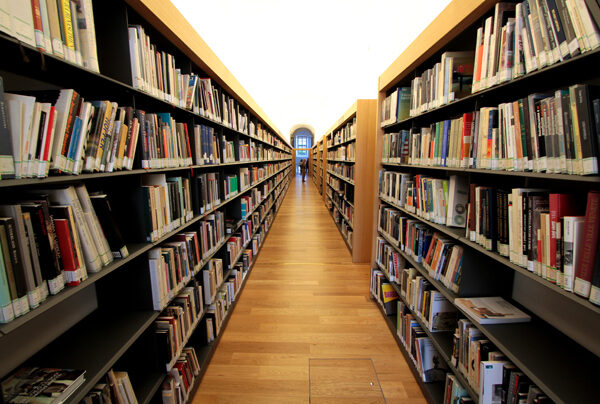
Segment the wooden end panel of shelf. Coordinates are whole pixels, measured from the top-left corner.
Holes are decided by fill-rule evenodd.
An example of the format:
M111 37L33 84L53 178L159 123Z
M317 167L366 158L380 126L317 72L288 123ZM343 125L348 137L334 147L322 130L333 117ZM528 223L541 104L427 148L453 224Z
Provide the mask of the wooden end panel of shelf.
M361 99L357 101L356 137L354 182L355 182L354 202L355 210L353 218L355 231L353 235L353 263L368 263L371 257L372 241L370 230L373 226L373 220L374 196L376 192L376 182L374 182L376 158L376 139L377 135L376 120L377 100Z
M154 0L125 0L128 4L166 37L170 41L174 44L196 64L211 76L212 80L239 97L239 101L268 125L285 143L289 145L280 132L254 100L195 30L185 17L170 1Z
M384 92L391 88L393 84L401 80L409 74L418 66L438 51L466 28L484 15L499 0L453 0L425 29L391 65L379 78L378 90Z

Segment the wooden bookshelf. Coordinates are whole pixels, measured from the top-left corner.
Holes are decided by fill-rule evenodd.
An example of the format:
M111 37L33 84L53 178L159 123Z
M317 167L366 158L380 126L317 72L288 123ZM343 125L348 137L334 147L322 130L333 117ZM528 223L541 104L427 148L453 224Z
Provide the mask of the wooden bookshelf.
M327 205L353 257L353 262L368 262L371 255L371 242L369 230L372 225L373 195L377 187L372 181L374 174L374 146L376 106L375 100L366 100L360 99L349 108L324 135L322 140L324 149L322 167L324 171L323 182L323 194ZM353 210L353 217L349 218L343 211L347 209ZM340 171L353 170L353 179ZM333 188L332 183L336 183L342 188ZM349 192L340 192L340 189L345 190L346 186ZM352 232L352 236L347 237L346 232Z
M532 322L518 324L476 325L483 334L488 339L537 386L555 403L594 402L600 393L600 387L592 381L599 375L600 357L600 308L580 297L514 263L494 251L490 251L465 237L465 230L433 223L385 198L380 198L376 189L374 196L372 242L376 247L378 237L385 239L406 262L406 268L413 267L451 302L462 296L502 296L531 315ZM413 175L422 174L442 179L457 174L468 178L468 182L507 189L523 187L542 188L555 192L579 194L599 188L600 175L587 176L528 171L506 171L476 168L460 168L394 163L382 161L384 134L428 126L440 121L460 117L464 113L525 97L529 94L554 90L578 83L597 83L598 72L590 67L599 61L600 51L596 49L532 72L391 124L381 126L383 101L398 87L410 87L412 79L439 62L443 52L452 51L474 50L477 30L494 11L497 1L483 0L453 0L379 78L378 91L376 150L376 169L371 181L377 183L379 170L394 171ZM378 209L379 205L397 209L403 216L420 221L464 248L463 277L458 295L428 275L428 270L398 247L398 242L378 228ZM441 356L448 359L452 353L452 342L438 333L428 333ZM478 394L456 368L450 366L450 372L454 373L476 403L480 402ZM371 267L382 270L389 279L389 273L377 263L377 249L373 248ZM429 403L441 403L441 399L430 395L430 388L422 386ZM495 295L481 290L497 280L499 289ZM467 314L459 310L459 318L470 318ZM472 276L481 276L477 282L469 281ZM399 285L391 282L397 290L400 296Z
M274 219L289 186L291 175L291 147L264 112L194 30L172 3L158 0L108 0L93 2L100 72L96 73L34 48L0 33L0 46L5 54L0 63L5 92L22 92L73 88L88 100L106 99L149 112L168 112L179 122L207 125L234 142L251 141L268 151L279 154L276 158L171 168L159 168L71 175L51 173L49 177L0 180L0 203L7 203L13 195L32 189L45 189L53 186L83 183L92 190L104 190L109 195L115 212L126 212L117 218L129 251L127 259L117 259L75 287L67 287L24 315L0 326L0 378L4 378L21 365L27 364L48 367L70 367L86 370L86 382L69 398L68 403L78 403L110 368L128 371L139 402L147 403L161 400L160 387L166 376L165 363L157 363L158 347L153 338L153 325L160 312L152 310L152 296L148 271L147 252L180 232L197 230L195 225L215 211L223 211L226 218L239 220L233 225L232 233L238 231L244 222L238 218L240 197L267 184L272 185L252 212L264 211L259 226L268 236L270 218ZM269 132L273 138L262 138L234 129L223 123L172 104L132 87L127 23L142 25L159 48L174 55L177 67L186 73L194 72L203 77L208 77L247 110L250 118ZM153 242L144 242L142 231L128 224L127 209L136 206L135 192L143 176L152 173L188 177L205 172L233 172L240 167L262 167L267 164L272 165L267 174L249 187L190 220ZM207 345L204 315L200 316L187 343L196 349L203 374L210 361L231 313L235 307L235 302L227 312L216 340ZM227 235L203 260L202 267L211 258L224 258ZM196 378L192 393L200 383L201 375ZM251 269L244 278L238 297Z

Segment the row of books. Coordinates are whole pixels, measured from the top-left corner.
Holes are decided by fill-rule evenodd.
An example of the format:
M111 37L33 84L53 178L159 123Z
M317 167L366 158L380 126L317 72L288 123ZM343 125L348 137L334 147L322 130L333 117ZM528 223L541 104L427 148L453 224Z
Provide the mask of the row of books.
M505 2L497 3L493 15L486 19L483 26L478 28L475 46L473 89L474 93L498 84L597 48L600 43L600 8L596 2L576 0L528 0L517 4Z
M64 89L57 92L46 92L33 96L3 92L3 82L0 77L0 107L6 112L2 114L2 141L0 145L0 178L46 177L51 171L79 174L83 172L109 172L134 169L134 164L142 168L158 168L191 166L194 162L198 165L228 163L239 161L261 160L286 157L283 152L252 142L246 146L247 152L235 154L235 142L227 140L224 134L215 135L214 128L204 125L193 125L193 137L189 136L187 123L176 122L169 113L148 113L106 100L87 101L74 89ZM141 153L136 156L139 139Z
M344 181L334 176L328 175L326 180L328 185L333 190L344 195L346 200L353 203L354 199L354 185L346 181Z
M410 174L381 170L379 174L379 194L381 199L396 205L435 223L450 226L463 228L466 226L468 194L469 189L466 177L458 175L451 175L449 179L434 178L418 174L413 177Z
M29 190L13 197L14 203L0 205L0 293L0 322L8 322L39 306L51 294L57 294L67 286L75 286L86 279L89 273L97 272L117 258L123 258L128 255L128 251L111 212L106 195L100 193L91 197L84 185L79 185L41 190Z
M252 221L244 221L240 227L239 231L229 237L226 243L226 251L225 260L227 264L228 269L231 269L240 256L242 251L247 244L250 240L252 236Z
M204 292L204 302L207 307L215 301L217 290L223 282L224 273L223 270L223 260L220 258L211 258L202 271L202 276Z
M53 55L96 72L99 72L92 0L35 0L31 1L11 1L3 2L0 6L0 12L3 16L0 26L0 31L12 36L33 47L37 47L41 51Z
M583 205L584 198L572 194L554 193L546 189L536 188L516 188L509 190L470 183L468 211L468 224L465 237L502 256L508 257L512 262L563 288L584 298L588 298L595 304L600 304L598 293L600 286L600 272L595 265L600 231L600 220L597 213L600 208L600 193L591 190L587 195L587 203Z
M164 174L148 174L141 177L141 186L136 190L139 209L138 208L135 217L138 226L145 235L148 242L153 242L192 219L194 215L192 204L190 180L186 177L168 177Z
M176 67L175 57L168 53L157 49L156 45L151 42L143 27L139 25L132 25L128 27L130 54L133 87L148 93L174 105L187 109L221 123L233 129L248 134L248 113L238 102L212 83L210 78L203 78L194 73L186 74Z
M473 76L473 67L474 51L461 51L459 52L446 52L442 54L441 60L428 70L424 71L422 75L413 79L410 88L402 87L397 89L391 94L389 119L385 120L385 124L392 124L406 118L407 113L411 116L416 116L426 111L443 105L470 94L472 90Z
M167 371L172 369L180 356L191 334L200 320L204 311L203 296L203 288L195 279L176 296L171 300L154 322L154 336L156 340L156 344L159 350L158 356L159 362L165 364Z
M327 153L327 160L337 160L353 162L355 159L355 155L356 143L350 143L350 144L339 147L333 150L329 150Z
M414 269L406 272L404 268L404 260L399 260L399 256L388 243L391 243L423 266L430 278L439 281L445 286L456 293L459 289L462 271L463 247L440 237L440 234L423 225L417 221L404 217L399 216L393 209L381 208L380 210L380 224L387 227L380 227L378 231L386 237L378 237L377 243L379 262L388 272L391 280L400 283L400 277L409 275L407 282L417 275ZM392 233L399 234L399 238L392 237ZM394 232L389 234L388 230Z
M190 393L199 374L201 369L194 347L185 347L176 362L174 366L170 371L162 384L161 389L162 400L163 404L185 404L188 400Z
M517 404L522 402L533 403L551 403L552 401L521 371L512 363L488 340L474 324L465 319L460 319L454 335L454 347L451 362L464 376L473 389L479 393L479 403L486 403L500 402L510 404Z
M591 89L586 85L578 84L549 93L536 93L509 103L503 103L495 107L484 107L474 112L464 113L461 117L437 122L428 127L385 134L382 158L384 162L419 165L461 168L478 168L514 171L529 171L585 175L598 173L598 159L600 124L600 100L591 98Z
M354 180L354 165L341 163L328 163L327 170L335 173L342 177L344 177L352 181Z
M356 116L353 119L337 130L329 137L327 139L327 147L334 147L339 144L356 138Z
M82 404L114 404L112 403L134 404L138 403L136 395L130 380L128 372L111 369L104 378L91 389L81 401Z
M421 263L431 278L439 281L450 290L458 292L462 273L463 247L445 238L439 233L434 231L430 227L418 220L407 217L395 209L381 205L379 211L378 231L386 237L378 237L378 252L382 253L380 263L386 267L395 280L400 276L398 264L391 266L389 262L389 249L384 246L389 243L414 259L416 263Z
M167 52L158 50L155 44L151 42L143 27L139 25L133 25L128 28L130 56L133 87L168 102L212 120L232 129L258 139L273 146L284 149L289 153L289 147L280 139L259 122L254 120L248 111L237 101L212 82L210 77L202 77L194 73L186 74L176 67L175 57Z
M151 249L148 253L149 272L150 276L153 306L153 309L160 311L187 285L194 275L199 272L203 263L200 246L198 233L194 231L193 232L181 233L174 236L168 241L164 243L159 247Z
M354 212L354 208L343 196L338 193L334 192L331 196L332 201L337 210L341 213L345 220L351 225L353 225Z

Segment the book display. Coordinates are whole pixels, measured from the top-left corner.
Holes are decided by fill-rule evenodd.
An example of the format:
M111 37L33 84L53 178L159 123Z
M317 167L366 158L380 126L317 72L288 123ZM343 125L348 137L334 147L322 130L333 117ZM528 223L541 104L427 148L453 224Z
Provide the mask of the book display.
M17 395L52 392L39 402L108 402L120 395L116 402L184 402L196 390L290 184L291 148L264 113L170 2L147 0L24 1L7 2L0 10L9 17L0 23L0 43L5 55L0 62L0 273L0 371L5 403L21 400ZM26 393L18 391L21 379L33 379L32 373L42 386ZM67 386L61 391L51 383ZM215 325L211 335L206 324Z
M597 70L590 67L598 60L600 10L594 1L546 0L507 2L476 0L466 2L453 0L379 78L376 191L373 239L371 294L383 313L429 403L553 402L557 403L594 402L600 392L593 379L600 365L600 308L597 295L600 273L598 261L600 223L598 216L600 178L598 172L600 101L596 88ZM446 375L432 380L426 373L424 360L430 346ZM351 169L332 166L340 180L352 175Z
M372 195L374 191L372 182L374 150L375 123L375 100L358 100L331 128L322 139L324 148L322 161L324 196L326 204L351 253L353 262L368 262L371 250L370 241L368 234L372 224Z

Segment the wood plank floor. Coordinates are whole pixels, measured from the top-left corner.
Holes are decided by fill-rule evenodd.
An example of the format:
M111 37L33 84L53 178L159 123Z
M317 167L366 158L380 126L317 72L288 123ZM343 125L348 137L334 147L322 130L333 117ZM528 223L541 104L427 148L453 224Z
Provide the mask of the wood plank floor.
M310 403L309 359L371 359L384 396L387 403L412 404L426 404L416 381L377 307L369 298L369 264L352 264L348 249L309 176L304 184L298 176L292 183L259 257L193 401L194 404L229 403ZM372 402L367 398L355 397L352 402Z

